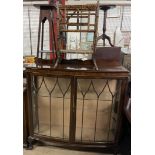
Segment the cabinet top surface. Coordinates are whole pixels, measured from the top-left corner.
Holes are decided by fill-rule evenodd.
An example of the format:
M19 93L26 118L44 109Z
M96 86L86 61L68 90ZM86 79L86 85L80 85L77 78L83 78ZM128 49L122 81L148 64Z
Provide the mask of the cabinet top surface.
M55 69L53 65L42 64L38 65L37 64L29 65L25 66L25 70L26 72L42 74L54 74L76 76L74 75L79 76L77 75L82 76L100 76L104 75L108 73L110 77L111 74L118 76L121 74L122 77L127 77L129 72L128 70L119 64L118 64L114 62L108 62L102 63L102 67L101 65L97 71L94 66L90 63L83 64L72 62L74 63L67 63L59 64Z

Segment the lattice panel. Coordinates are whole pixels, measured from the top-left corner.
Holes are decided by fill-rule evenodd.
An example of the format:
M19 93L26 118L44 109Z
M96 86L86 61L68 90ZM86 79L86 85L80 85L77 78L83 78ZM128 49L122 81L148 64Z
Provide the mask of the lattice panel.
M35 119L34 122L34 130L36 134L48 136L56 138L67 139L68 139L69 135L69 125L70 119L69 115L70 103L71 88L70 79L58 78L38 77L37 78L37 82L36 82L34 77L32 85L33 91L33 102L34 108L33 114Z
M115 137L114 136L116 131L117 117L117 112L113 110L119 105L116 105L120 98L120 87L121 81L112 80L98 79L79 79L78 82L77 104L76 129L76 141L89 142L106 142L113 141Z
M121 80L95 79L77 79L77 88L76 111L76 119L73 123L76 125L75 138L75 142L93 142L91 143L100 142L109 142L114 141L115 136L116 132L118 115L118 109L120 101L120 96ZM33 123L34 133L38 135L45 136L57 139L61 139L69 141L70 133L70 118L71 104L71 79L67 78L50 77L34 76L32 78L32 95L33 117Z

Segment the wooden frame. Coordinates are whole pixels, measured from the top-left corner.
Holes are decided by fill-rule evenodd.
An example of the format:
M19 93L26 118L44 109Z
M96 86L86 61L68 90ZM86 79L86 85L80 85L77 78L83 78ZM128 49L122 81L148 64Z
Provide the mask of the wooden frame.
M122 121L123 107L125 99L125 94L127 86L128 78L128 71L123 67L118 64L114 63L111 56L106 52L102 52L102 53L106 53L105 54L111 63L109 67L109 63L104 60L103 61L104 67L99 68L99 70L94 69L92 64L87 63L82 65L86 68L84 69L80 69L72 68L74 67L70 64L59 64L59 68L52 68L45 65L27 68L25 72L26 72L27 79L28 85L27 83L28 95L28 116L29 130L28 128L29 134L28 141L29 149L32 149L34 140L35 141L40 142L44 144L48 144L65 148L80 150L95 151L111 153L113 153L117 154L119 145L118 144L120 137L122 128L121 127ZM114 141L104 142L81 142L75 141L76 123L76 119L77 97L77 79L81 79L81 78L86 80L91 78L92 79L110 79L121 80L121 88L120 92L121 96L120 97L118 111L117 132L115 133L115 137ZM33 75L35 77L40 76L52 78L54 77L63 78L68 78L71 80L71 84L70 113L70 120L69 135L69 139L57 138L49 137L51 136L42 135L34 133L33 124L33 118L34 118L32 110L32 103L33 105L32 98L32 79ZM116 54L113 59L117 61L120 59L116 59ZM71 70L67 68L72 67ZM109 54L112 54L111 50ZM100 51L102 50L101 48Z
M38 32L38 36L37 51L37 56L36 63L38 63L39 59L43 60L42 57L44 53L46 53L50 54L54 57L52 63L53 63L56 56L56 48L57 50L56 37L54 31L54 13L56 10L57 9L55 5L51 4L52 5L44 4L37 4L33 6L39 6L40 8L39 26ZM45 50L43 49L44 47L44 27L45 21L48 21L49 25L49 42L50 48L49 50Z
M99 2L96 3L98 4L77 5L64 5L66 6L59 5L58 12L59 16L59 20L58 24L59 28L59 41L58 46L60 53L64 53L85 54L91 54L95 53L96 49L97 41L97 31L98 25L99 7ZM79 34L86 33L91 33L93 34L92 43L92 47L89 49L81 49L80 45L77 47L76 45L76 49L64 49L63 45L64 39L67 40L64 37L64 33L66 38L67 36L67 33L81 33ZM96 17L93 19L95 19L94 23L91 23L90 19L91 17L92 16ZM59 61L59 57L58 57L55 67L57 67ZM86 23L82 22L82 19L86 19L87 21ZM95 60L93 60L96 68L97 69L96 65ZM69 28L71 27L76 27L74 28ZM76 19L76 22L72 22L75 21ZM77 41L80 42L81 44L81 41ZM87 39L85 42L86 43ZM64 42L66 43L66 41ZM79 44L78 42L77 44Z

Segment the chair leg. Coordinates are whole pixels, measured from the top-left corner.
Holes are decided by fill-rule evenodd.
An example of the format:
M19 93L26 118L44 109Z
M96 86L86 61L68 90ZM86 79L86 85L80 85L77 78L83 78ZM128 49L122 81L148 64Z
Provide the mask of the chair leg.
M96 70L98 70L98 68L95 58L93 58L93 62Z
M57 67L59 62L59 58L57 58L56 63L55 61L54 68L56 68Z

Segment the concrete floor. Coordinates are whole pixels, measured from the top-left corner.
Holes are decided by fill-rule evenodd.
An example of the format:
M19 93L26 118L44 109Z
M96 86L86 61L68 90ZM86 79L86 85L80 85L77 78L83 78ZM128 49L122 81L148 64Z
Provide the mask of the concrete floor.
M55 147L39 146L34 146L33 150L25 150L24 148L23 153L23 155L111 155L109 154L98 153L86 152L76 151L65 149Z

